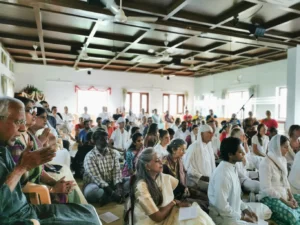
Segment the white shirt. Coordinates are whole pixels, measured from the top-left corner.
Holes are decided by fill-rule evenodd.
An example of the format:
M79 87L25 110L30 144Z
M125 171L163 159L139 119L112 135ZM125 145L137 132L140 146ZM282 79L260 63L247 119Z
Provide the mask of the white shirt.
M268 146L269 141L269 137L266 135L265 134L262 138L262 144L261 146L258 140L258 136L256 135L255 134L252 138L252 147L253 149L253 144L256 144L257 146L258 151L264 154L266 154Z
M80 118L81 116L84 120L84 121L92 119L90 118L92 117L88 114L86 113L82 113L84 114L81 114Z
M175 134L179 128L178 127L175 123L170 127L170 128L174 130Z
M125 117L127 118L129 122L135 123L136 119L137 119L136 115L132 113L130 116L129 114Z
M110 140L111 138L114 142L114 147L124 149L126 148L127 141L129 140L129 133L124 129L123 133L121 133L121 131L118 127L112 134Z
M74 118L72 114L70 113L66 113L68 114L63 113L62 116L63 116L63 120L67 122L72 124L72 123L74 120Z
M163 157L168 155L169 154L167 150L167 147L164 148L161 144L157 144L154 148L155 152L156 152L158 157L160 158L164 158Z
M287 188L284 187L282 173L274 163L269 157L264 157L264 158L261 162L259 167L260 183L260 190L259 197L258 195L259 200L265 197L278 198L276 199L282 198L287 200L288 199L287 192Z
M220 147L221 143L219 138L214 135L211 142L212 142L212 144L213 150L216 155L218 155L219 150L220 152Z
M98 117L101 117L102 121L107 120L109 120L110 116L111 115L107 112L103 112L99 114Z
M175 134L174 137L174 139L179 138L184 140L185 141L187 136L191 134L190 131L186 130L187 131L183 132L182 129L178 129Z
M64 123L63 119L61 119L61 118L57 113L55 116L57 126L58 125L63 125Z
M220 216L224 218L229 217L237 220L241 220L241 211L242 211L248 208L245 203L242 202L241 197L241 187L235 165L225 161L222 161L213 173L210 179L208 190L209 205L210 215L212 218Z

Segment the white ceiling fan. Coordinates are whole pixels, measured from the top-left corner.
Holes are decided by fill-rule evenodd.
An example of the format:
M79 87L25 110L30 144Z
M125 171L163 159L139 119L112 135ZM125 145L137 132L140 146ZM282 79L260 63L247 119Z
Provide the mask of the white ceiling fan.
M125 23L129 21L136 22L148 22L153 23L157 21L158 19L158 17L135 17L129 16L128 18L123 10L122 5L122 0L120 0L120 4L119 9L115 15L114 20L117 22Z
M77 72L86 71L90 71L94 69L92 68L80 68L76 67L75 70Z
M38 46L35 44L33 45L34 51L35 52L30 52L28 53L32 56L32 60L55 60L51 58L42 58L44 57L39 58L37 54L37 50Z

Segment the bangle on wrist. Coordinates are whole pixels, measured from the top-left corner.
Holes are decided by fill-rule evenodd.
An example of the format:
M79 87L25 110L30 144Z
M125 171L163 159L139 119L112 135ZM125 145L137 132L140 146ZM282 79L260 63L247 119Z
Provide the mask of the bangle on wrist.
M49 193L53 193L53 187L50 187L49 189Z
M175 200L174 199L172 202L174 205L175 207L177 204Z

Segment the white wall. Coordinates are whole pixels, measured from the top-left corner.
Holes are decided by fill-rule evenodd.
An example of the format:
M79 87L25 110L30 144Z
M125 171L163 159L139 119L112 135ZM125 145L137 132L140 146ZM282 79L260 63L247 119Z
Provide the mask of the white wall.
M76 94L73 87L76 85L81 85L107 88L112 87L112 93L110 99L109 111L114 112L116 108L122 106L122 89L125 88L129 91L140 91L149 92L149 104L150 110L156 108L157 108L160 113L162 109L162 94L170 92L179 93L183 93L188 92L190 96L194 96L194 78L173 77L169 80L162 78L158 75L149 75L133 73L116 72L110 71L93 70L91 75L87 75L86 71L77 72L72 68L66 67L48 66L28 64L17 63L15 67L16 81L16 91L20 90L29 84L33 85L43 91L50 105L54 105L58 106L60 111L63 111L63 106L68 105L71 112L76 112L76 101L77 103ZM189 97L188 106L191 111L193 110L193 98Z
M200 101L204 94L211 93L218 98L222 98L222 93L225 89L229 90L246 88L254 85L257 87L257 91L254 100L256 103L256 110L254 110L258 118L264 118L266 110L271 110L276 118L276 87L282 86L286 86L287 74L287 60L278 61L241 69L221 73L196 79L195 82L195 99ZM235 81L239 75L243 75L240 84L237 84ZM219 116L223 116L223 111L218 110Z
M5 76L13 80L15 80L14 74L13 72L9 70L9 63L11 59L10 55L9 54L3 47L1 43L0 44L0 95L2 95L3 91L2 93L1 76ZM5 54L7 58L6 65L2 64L1 59L1 55L3 51L4 53Z

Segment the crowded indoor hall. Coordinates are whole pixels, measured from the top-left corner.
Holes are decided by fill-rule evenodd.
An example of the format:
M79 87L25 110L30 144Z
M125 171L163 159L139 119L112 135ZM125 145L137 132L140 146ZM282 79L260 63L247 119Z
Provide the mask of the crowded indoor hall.
M0 0L0 225L246 225L300 225L300 63L300 0L82 0L38 1Z

